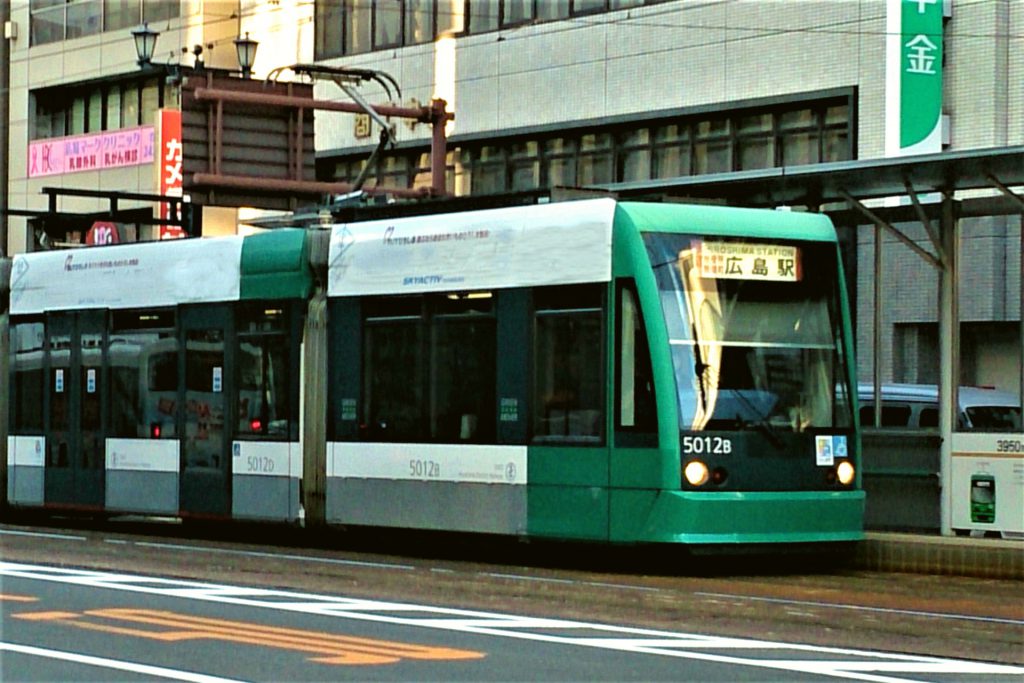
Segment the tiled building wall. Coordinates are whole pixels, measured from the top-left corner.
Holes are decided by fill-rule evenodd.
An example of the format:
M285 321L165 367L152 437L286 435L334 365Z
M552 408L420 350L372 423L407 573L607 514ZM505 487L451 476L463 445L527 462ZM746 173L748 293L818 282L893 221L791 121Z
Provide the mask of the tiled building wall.
M938 271L893 236L883 232L882 305L882 336L878 355L883 381L913 381L933 378L937 372L938 359L934 357L938 315ZM966 327L978 323L1004 323L1010 334L1020 318L1021 293L1020 248L1020 217L1011 216L961 219L959 315ZM858 234L857 321L858 377L869 381L873 374L874 227L862 226ZM1019 373L1008 372L993 376L971 376L971 368L980 367L976 359L966 358L964 382L996 385L1007 391L1018 392ZM933 247L919 224L902 224L900 229L922 247L934 253ZM920 328L928 331L924 338L915 335ZM1015 360L1008 358L1005 366L1013 367Z
M470 134L509 130L615 116L641 115L652 111L705 106L711 108L733 101L789 95L858 84L866 69L868 78L884 85L884 63L862 67L861 16L866 6L876 6L867 25L884 26L884 2L813 0L789 3L708 3L683 0L599 15L458 38L456 50L456 134ZM433 85L433 48L427 45L330 60L329 64L378 67L400 81L405 98L430 99ZM318 118L318 149L335 149L360 144L352 135L351 121L339 116ZM416 133L400 130L401 139L428 138L429 130L422 126ZM317 96L332 97L332 86L322 86ZM827 29L832 26L842 27L841 33ZM880 111L881 101L870 105Z
M722 105L744 99L767 98L854 85L859 87L859 158L877 158L884 154L886 1L882 0L820 0L714 3L683 0L627 10L458 38L456 46L455 133L468 135L616 116L638 115L659 110ZM983 3L954 3L953 17L946 24L945 108L953 124L953 150L1024 143L1024 48L1018 27L1024 24L1024 2L993 0ZM406 99L429 100L434 90L434 49L429 44L328 60L329 64L376 67L398 79ZM332 150L362 144L353 137L351 119L340 115L318 117L318 149ZM427 139L430 131L422 126L416 131L399 130L401 139ZM336 87L324 84L317 96L340 97ZM371 101L383 101L383 93L369 91Z

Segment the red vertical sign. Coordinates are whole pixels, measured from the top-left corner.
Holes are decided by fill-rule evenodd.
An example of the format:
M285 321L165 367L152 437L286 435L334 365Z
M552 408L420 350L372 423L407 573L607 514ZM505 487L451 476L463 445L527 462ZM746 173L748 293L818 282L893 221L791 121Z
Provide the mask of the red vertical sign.
M159 143L156 161L160 195L181 197L183 193L182 138L181 112L177 110L161 109L159 113ZM185 237L186 233L181 227L172 225L160 225L159 230L159 239L172 239ZM181 218L175 215L175 205L170 203L161 203L159 209L159 217L164 219Z

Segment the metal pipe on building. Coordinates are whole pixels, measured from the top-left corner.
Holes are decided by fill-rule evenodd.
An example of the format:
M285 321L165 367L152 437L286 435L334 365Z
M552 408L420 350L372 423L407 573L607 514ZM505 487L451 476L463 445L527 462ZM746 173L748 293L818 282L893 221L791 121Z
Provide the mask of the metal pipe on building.
M446 124L450 117L446 112L447 103L442 99L433 99L430 104L432 124L431 157L431 188L434 196L444 196L446 192L447 145Z
M878 429L881 425L882 404L881 397L881 364L879 356L882 345L882 324L881 313L882 307L881 284L883 264L882 242L883 238L883 230L881 226L874 225L874 266L873 289L873 309L872 313L873 329L872 369L874 417L872 426Z
M10 98L10 40L5 35L0 46L0 160L0 208L0 259L9 255L9 218L5 211L9 208L9 134L10 118L9 114ZM10 13L11 7L9 2L0 2L0 24L6 28L10 19Z
M946 257L945 268L940 270L939 302L939 354L940 376L939 387L940 475L940 528L942 535L952 535L952 508L953 496L952 439L957 426L958 409L959 359L959 266L960 230L953 197L948 193L943 196L940 223L940 232Z
M8 437L10 429L10 412L8 408L10 397L10 390L7 380L10 370L10 336L9 313L6 303L9 299L9 286L12 263L10 258L0 258L0 306L0 386L4 387L4 399L0 408L0 482L6 482L8 475ZM0 485L0 512L6 508L8 501L7 485ZM6 221L6 216L1 217Z

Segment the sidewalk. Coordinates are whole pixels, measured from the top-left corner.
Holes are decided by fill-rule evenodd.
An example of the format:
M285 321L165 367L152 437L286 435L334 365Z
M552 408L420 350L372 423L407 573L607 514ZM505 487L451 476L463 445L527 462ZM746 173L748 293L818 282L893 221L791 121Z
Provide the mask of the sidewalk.
M867 532L865 541L858 545L854 561L858 568L876 571L910 572L928 574L952 575L1024 581L1024 541L1019 540L934 536L896 533Z

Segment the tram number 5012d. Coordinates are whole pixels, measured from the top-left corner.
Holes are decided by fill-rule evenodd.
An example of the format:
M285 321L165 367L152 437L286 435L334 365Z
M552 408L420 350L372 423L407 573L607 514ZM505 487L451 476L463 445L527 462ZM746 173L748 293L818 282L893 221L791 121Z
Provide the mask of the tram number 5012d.
M435 479L440 477L440 465L437 461L427 460L413 459L409 461L409 473L411 477L429 479Z
M682 450L684 455L715 455L722 454L726 455L733 453L733 446L732 442L729 438L717 436L682 436Z
M272 458L261 456L248 456L246 464L248 473L273 473L275 469L275 463Z

